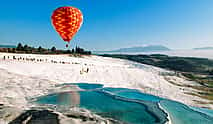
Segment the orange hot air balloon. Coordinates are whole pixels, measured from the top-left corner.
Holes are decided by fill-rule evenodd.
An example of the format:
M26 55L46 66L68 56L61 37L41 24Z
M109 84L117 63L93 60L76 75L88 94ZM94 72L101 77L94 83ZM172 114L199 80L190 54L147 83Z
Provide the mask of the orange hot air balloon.
M76 8L72 7L59 7L61 8L57 8L53 13L51 19L52 19L52 23L56 31L57 31L64 41L69 43L72 39L76 33L77 33L81 26L83 21L83 16L80 10ZM68 45L65 46L68 47Z

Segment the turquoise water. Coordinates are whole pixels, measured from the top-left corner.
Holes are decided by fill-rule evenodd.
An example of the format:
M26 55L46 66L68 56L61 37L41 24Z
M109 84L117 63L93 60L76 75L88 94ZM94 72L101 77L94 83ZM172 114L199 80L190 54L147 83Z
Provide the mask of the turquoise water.
M126 97L124 98L134 99L146 101L159 102L161 99L162 101L162 98L147 94L141 93L140 91L136 90L121 88L105 88L102 90L110 92L116 95L117 96Z
M101 84L93 84L89 85L86 83L78 83L77 86L82 89L88 90L93 89L103 88L103 85Z
M199 112L207 114L209 116L213 117L213 110L210 110L205 108L191 107L190 108L192 109Z
M112 97L100 92L82 92L81 95L81 104L80 106L88 109L96 113L105 117L113 118L117 120L123 121L128 123L143 124L141 123L153 124L155 121L156 123L156 118L146 111L146 106L143 105L138 103L125 101L121 100L115 99ZM92 98L93 99L88 99L88 98Z
M101 116L115 119L121 121L125 123L134 124L161 124L167 122L167 114L163 110L159 108L158 104L160 104L169 114L171 118L173 124L213 124L213 118L208 114L204 114L198 111L196 111L187 106L180 103L168 100L155 96L142 93L137 90L128 89L122 88L103 88L103 85L95 84L86 84L80 83L78 84L69 84L70 86L75 85L86 91L84 91L59 93L55 94L51 94L47 96L39 97L36 102L40 104L51 104L59 106L69 106L67 107L78 106L87 109ZM212 113L213 111L204 109L209 113Z
M160 101L160 104L169 114L173 123L176 124L213 124L213 117L207 115L191 109L187 106L183 104L180 103L167 100L162 100L164 101Z

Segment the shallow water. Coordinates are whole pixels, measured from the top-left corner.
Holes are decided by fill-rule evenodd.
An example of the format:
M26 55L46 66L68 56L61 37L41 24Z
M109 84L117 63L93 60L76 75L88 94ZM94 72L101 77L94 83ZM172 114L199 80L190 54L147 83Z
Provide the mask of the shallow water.
M169 114L173 123L176 124L213 124L213 117L206 115L208 114L201 113L197 111L195 111L191 109L189 109L191 108L185 105L180 103L167 100L162 100L160 103L160 104ZM211 110L210 110L208 111L213 111Z
M204 108L193 107L189 106L190 108L196 111L207 114L209 116L213 117L213 110L211 110Z
M140 91L136 90L121 88L105 88L102 90L107 91L114 94L114 95L127 98L132 99L142 100L144 101L159 102L161 99L162 101L162 98L147 94L141 93Z
M142 93L137 90L128 89L122 88L103 88L103 85L95 84L86 84L81 83L77 84L70 84L66 86L78 85L78 87L85 90L85 91L58 93L56 94L51 94L47 96L40 97L37 99L37 103L42 104L51 104L59 106L68 106L66 107L78 106L89 110L101 116L115 119L121 121L125 123L136 124L153 124L157 123L159 124L167 122L167 114L163 110L159 108L158 103L168 112L171 118L173 124L213 124L213 118L207 114L202 113L191 109L187 106L180 103L168 100L155 96ZM212 110L208 110L208 112L212 113Z

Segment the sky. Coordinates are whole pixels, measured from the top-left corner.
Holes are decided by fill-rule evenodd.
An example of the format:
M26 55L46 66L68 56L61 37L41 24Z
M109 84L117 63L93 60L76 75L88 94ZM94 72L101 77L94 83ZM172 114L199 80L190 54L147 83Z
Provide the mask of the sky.
M51 21L51 17L52 13L56 8L64 6L73 6L79 8L82 12L84 16L84 21L82 27L71 42L72 47L77 45L90 50L112 50L120 48L149 45L163 45L173 49L189 49L199 47L213 46L213 0L15 0L11 1L5 0L0 3L0 44L4 44L15 45L20 42L24 44L28 44L35 47L42 46L48 48L55 46L60 49L65 49L65 43L56 32L52 26Z

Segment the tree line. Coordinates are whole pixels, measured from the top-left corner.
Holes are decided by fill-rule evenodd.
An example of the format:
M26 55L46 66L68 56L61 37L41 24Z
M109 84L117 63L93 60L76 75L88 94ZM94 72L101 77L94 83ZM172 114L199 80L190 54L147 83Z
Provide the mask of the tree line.
M50 49L44 48L40 46L37 48L27 45L28 44L23 45L20 43L19 42L16 48L0 48L0 52L16 53L21 53L36 54L77 54L90 55L92 54L91 51L87 51L82 48L81 48L77 46L74 48L70 50L60 50L56 49L56 47L54 46L51 48Z

